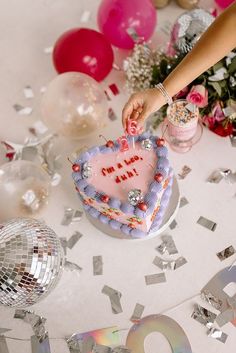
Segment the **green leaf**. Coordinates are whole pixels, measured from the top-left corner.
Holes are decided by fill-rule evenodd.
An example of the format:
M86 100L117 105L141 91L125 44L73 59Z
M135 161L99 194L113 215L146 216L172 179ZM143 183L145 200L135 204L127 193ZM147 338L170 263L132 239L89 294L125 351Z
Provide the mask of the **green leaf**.
M222 92L221 85L218 83L220 82L208 82L208 84L212 86L215 90L220 97Z
M232 60L232 61L228 68L228 72L230 75L236 73L236 55Z

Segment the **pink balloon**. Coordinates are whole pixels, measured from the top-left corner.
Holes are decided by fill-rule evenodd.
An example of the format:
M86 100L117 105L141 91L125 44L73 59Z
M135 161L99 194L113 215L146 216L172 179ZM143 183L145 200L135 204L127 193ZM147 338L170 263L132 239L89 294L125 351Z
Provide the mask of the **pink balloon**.
M134 41L127 32L128 28L133 28L142 40L147 41L152 35L155 29L157 16L156 15L156 10L150 0L103 0L98 11L98 23L100 31L104 34L113 45L120 48L129 49L133 48L134 44Z
M215 0L216 4L217 4L223 9L227 8L228 6L234 2L234 0Z
M91 29L83 28L76 28L68 31L61 35L54 46L53 55L53 59L54 65L58 73L73 72L79 72L84 73L94 78L95 80L100 81L106 77L112 68L113 60L114 59L113 52L111 45L103 34Z

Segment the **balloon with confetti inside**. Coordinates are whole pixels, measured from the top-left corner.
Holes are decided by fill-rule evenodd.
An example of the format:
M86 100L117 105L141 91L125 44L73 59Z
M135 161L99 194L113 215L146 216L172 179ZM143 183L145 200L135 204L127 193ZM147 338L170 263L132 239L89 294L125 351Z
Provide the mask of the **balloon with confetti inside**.
M0 304L13 307L26 307L34 304L50 293L57 283L61 275L64 262L64 257L60 242L54 231L47 226L44 222L32 219L22 218L17 218L4 223L0 223Z
M0 208L0 221L5 221L17 217L24 217L31 216L39 212L47 203L50 190L50 179L48 175L41 166L39 166L29 161L19 160L3 164L0 168L0 193L1 197Z
M74 72L68 72L58 76L52 81L50 83L44 95L42 102L42 114L46 125L59 134L72 139L79 139L86 138L95 133L99 134L97 130L104 126L108 113L107 99L101 84L99 84L91 77L82 73Z

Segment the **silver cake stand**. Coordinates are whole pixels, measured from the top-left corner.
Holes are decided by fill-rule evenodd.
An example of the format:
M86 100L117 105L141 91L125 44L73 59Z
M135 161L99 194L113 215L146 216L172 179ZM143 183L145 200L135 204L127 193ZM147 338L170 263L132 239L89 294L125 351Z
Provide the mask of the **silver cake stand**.
M124 239L132 241L141 241L153 238L165 231L175 218L179 208L180 196L178 184L176 177L175 176L173 181L172 188L172 193L169 202L168 206L164 215L162 223L158 230L155 231L150 233L150 234L143 238L138 239L136 238L131 238L127 236L120 231L114 230L109 226L106 224L104 224L99 221L95 218L91 216L86 212L85 212L88 219L95 227L103 233L104 233L112 237L114 237L120 239Z

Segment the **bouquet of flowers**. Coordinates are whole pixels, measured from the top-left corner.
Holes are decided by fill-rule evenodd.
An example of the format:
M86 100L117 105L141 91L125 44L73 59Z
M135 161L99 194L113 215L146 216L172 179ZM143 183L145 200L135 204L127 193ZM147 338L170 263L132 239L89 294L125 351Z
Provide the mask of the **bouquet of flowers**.
M145 43L135 45L132 55L125 60L124 64L124 68L128 90L132 92L153 87L159 82L163 82L170 73L179 63L193 46L200 36L212 22L214 18L211 14L201 9L197 9L185 13L178 18L172 29L170 44L166 54L158 49L152 49ZM190 102L198 106L203 124L220 136L236 135L236 51L232 51L227 56L201 75L189 85L180 91L173 99L186 99ZM154 123L154 129L166 116L166 105L157 113L157 117Z

